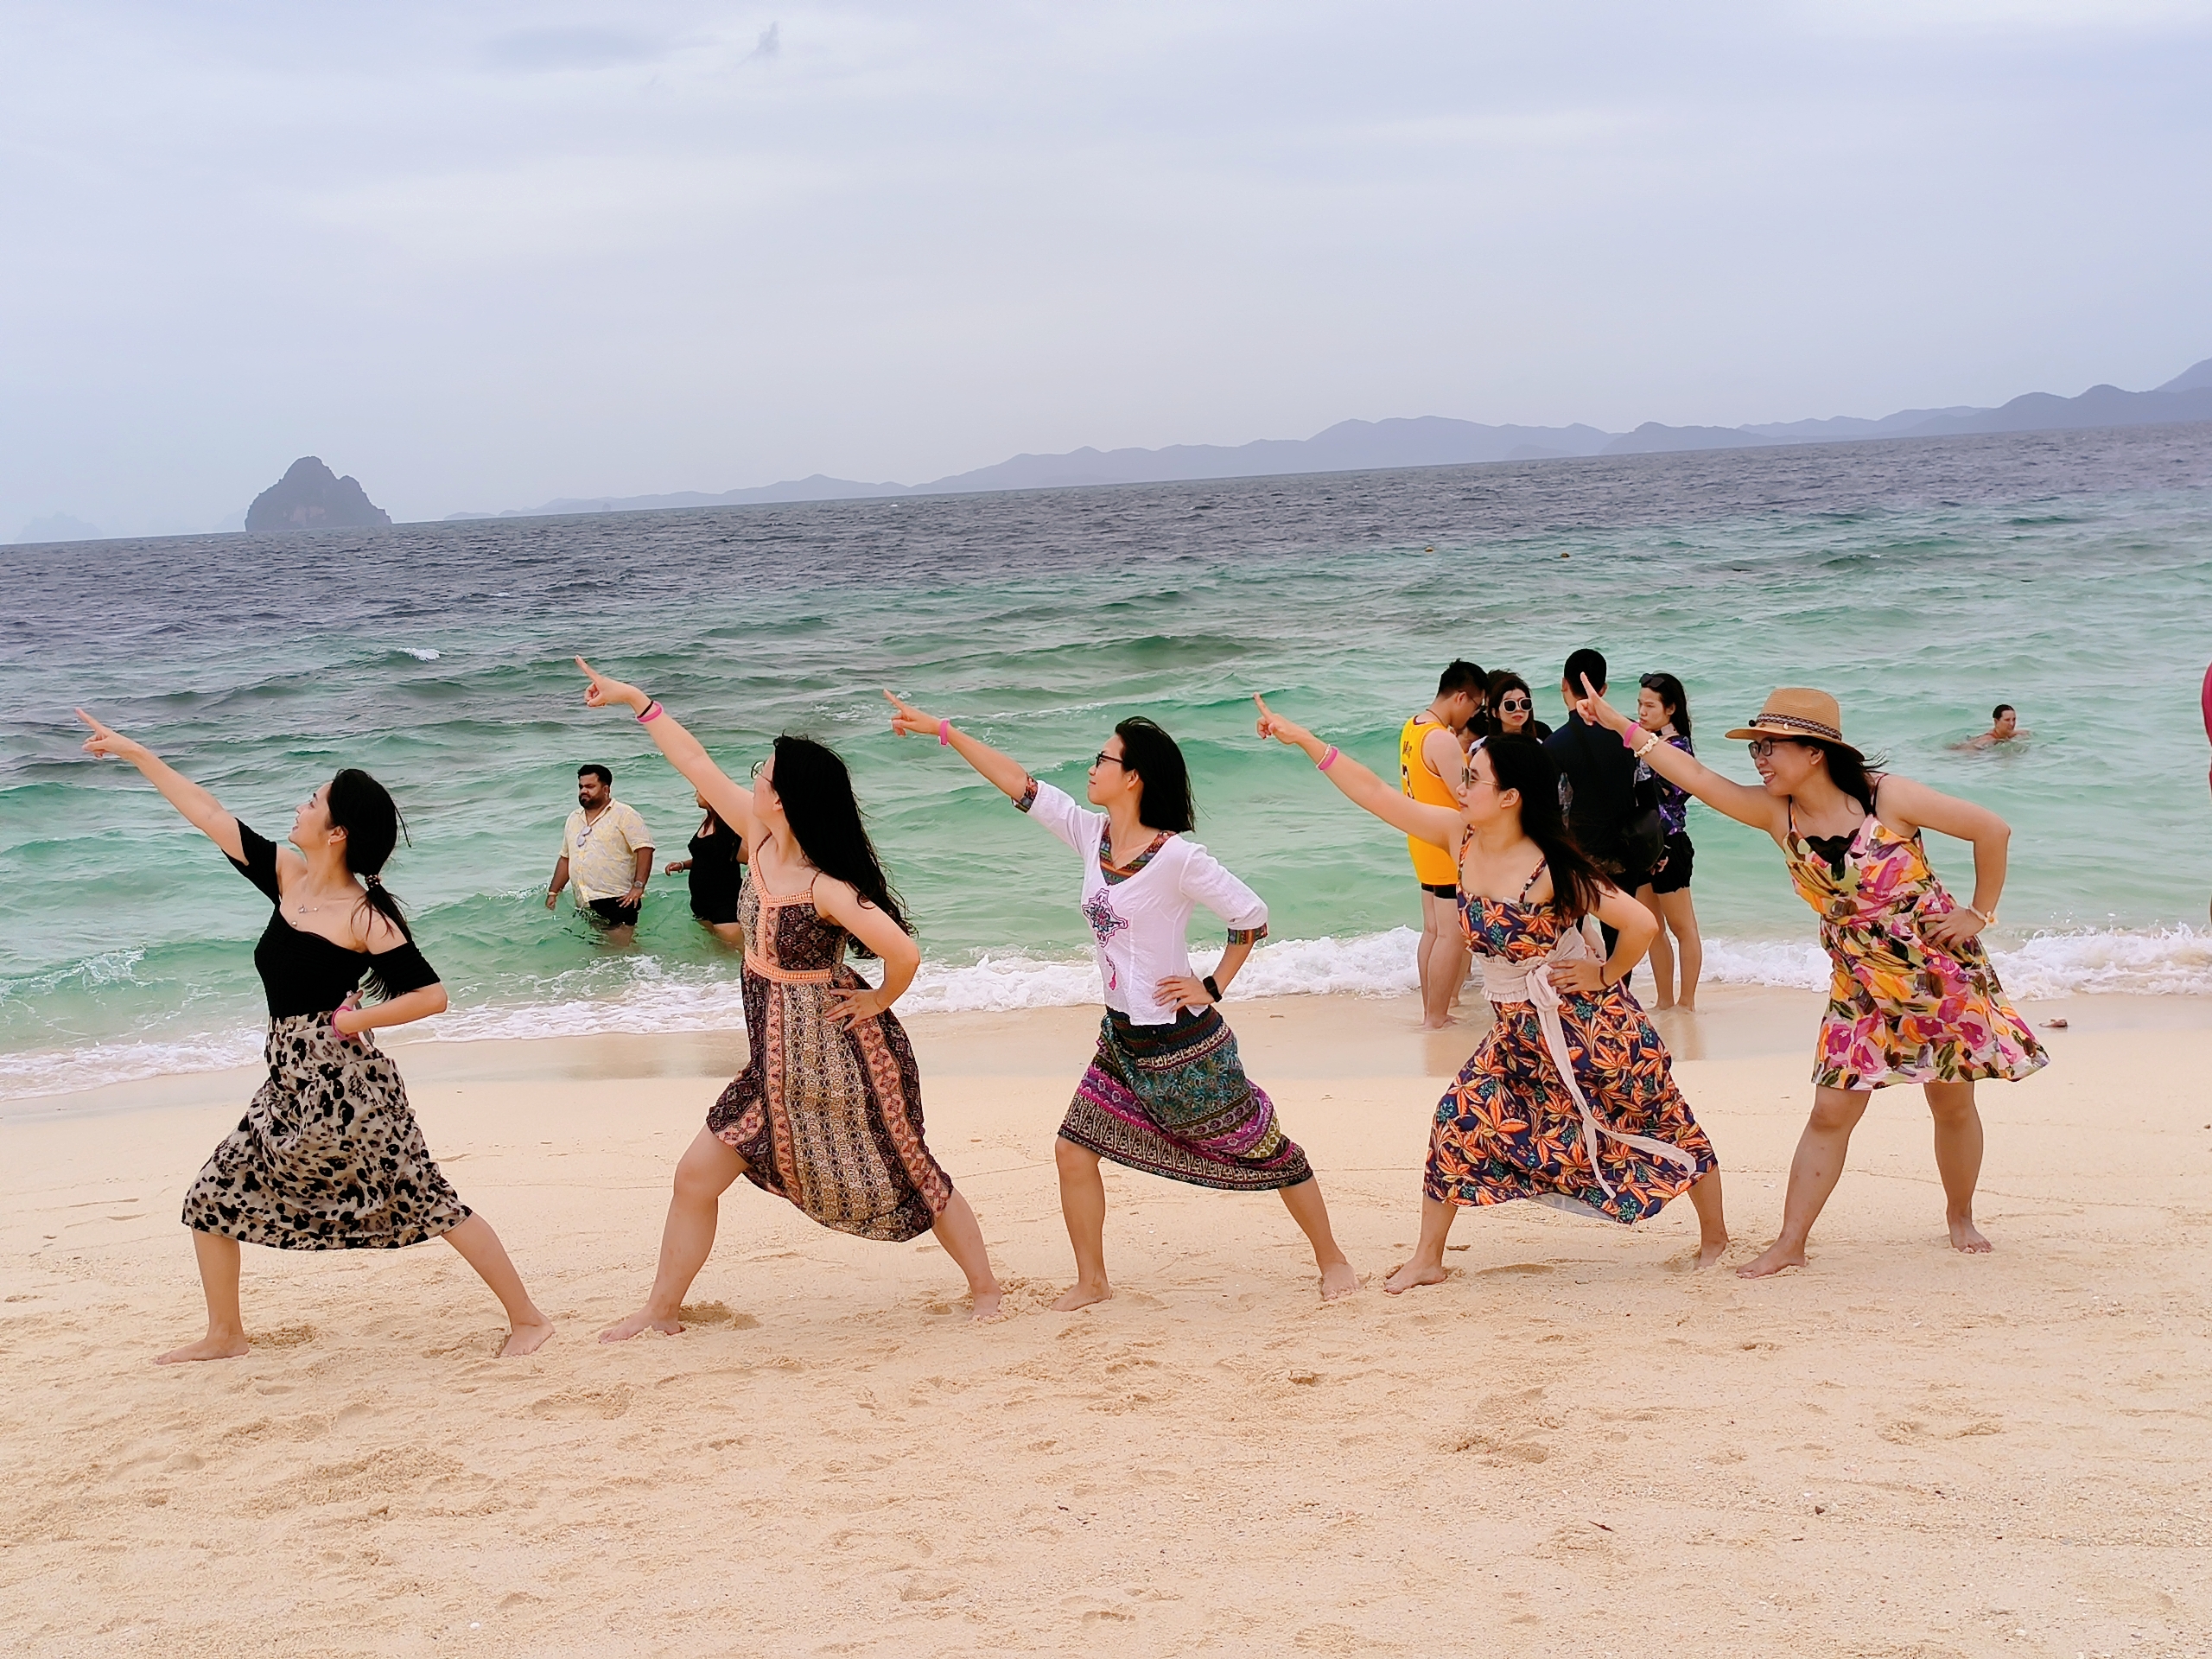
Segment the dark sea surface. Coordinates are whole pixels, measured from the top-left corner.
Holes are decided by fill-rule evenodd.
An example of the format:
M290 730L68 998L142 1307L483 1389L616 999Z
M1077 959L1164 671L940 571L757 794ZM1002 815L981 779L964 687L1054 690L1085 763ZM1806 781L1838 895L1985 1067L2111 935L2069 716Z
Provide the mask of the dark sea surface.
M906 1007L1020 1006L1095 997L1072 857L934 744L889 737L877 688L888 683L1079 792L1083 764L1122 715L1149 713L1185 743L1201 798L1200 836L1268 899L1274 939L1249 971L1251 991L1395 989L1411 984L1414 889L1402 839L1348 806L1297 757L1252 735L1253 691L1387 772L1399 728L1455 654L1524 673L1548 720L1565 653L1587 643L1608 652L1617 690L1661 668L1688 683L1702 754L1749 779L1742 748L1720 739L1777 683L1821 685L1840 696L1848 734L1910 775L1993 806L2015 826L1999 960L2016 992L2212 990L2212 805L2196 691L2212 647L2212 424L1044 492L400 526L375 533L183 538L0 549L0 1095L29 1095L252 1057L260 1007L249 955L268 907L130 769L81 757L69 709L80 702L147 743L272 837L337 766L365 766L394 790L415 836L387 872L454 999L433 1029L446 1037L699 1028L737 1022L736 965L690 920L682 878L657 877L635 950L616 951L542 900L580 761L604 760L672 859L698 823L689 790L626 719L582 708L575 652L659 695L739 776L784 728L824 737L850 760L887 864L913 906L927 963ZM1803 983L1823 980L1811 916L1790 892L1770 842L1693 808L1708 979ZM2002 753L1955 753L2003 699L2035 735ZM1968 886L1968 850L1937 840L1938 869Z

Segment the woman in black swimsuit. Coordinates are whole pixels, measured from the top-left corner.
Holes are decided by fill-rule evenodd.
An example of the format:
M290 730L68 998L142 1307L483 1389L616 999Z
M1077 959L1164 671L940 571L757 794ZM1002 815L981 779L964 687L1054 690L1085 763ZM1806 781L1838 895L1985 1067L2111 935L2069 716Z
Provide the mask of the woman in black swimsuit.
M502 1357L531 1353L552 1334L490 1225L464 1205L429 1154L396 1068L367 1036L372 1028L404 1024L444 1010L448 996L378 875L403 828L391 798L366 772L343 769L297 810L285 848L270 843L147 749L78 710L92 734L84 746L92 755L130 760L276 906L254 955L270 1011L266 1081L189 1188L181 1217L192 1233L209 1317L205 1338L159 1357L162 1363L238 1357L250 1351L238 1303L242 1242L292 1249L396 1249L442 1236L469 1262L503 1303L511 1323Z
M730 948L742 950L745 933L737 916L747 853L741 836L721 821L705 798L695 792L695 798L705 815L702 825L689 842L687 858L667 864L664 874L689 873L690 899L693 916Z

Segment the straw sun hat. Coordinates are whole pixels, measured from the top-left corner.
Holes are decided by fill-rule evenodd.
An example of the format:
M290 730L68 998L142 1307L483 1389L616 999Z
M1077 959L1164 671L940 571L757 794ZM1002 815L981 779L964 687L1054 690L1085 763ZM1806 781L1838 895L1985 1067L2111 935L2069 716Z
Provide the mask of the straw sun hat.
M1725 735L1732 741L1763 737L1817 741L1864 760L1859 750L1844 741L1840 727L1840 709L1834 696L1809 688L1785 687L1774 690L1768 696L1761 711L1750 726L1729 730Z

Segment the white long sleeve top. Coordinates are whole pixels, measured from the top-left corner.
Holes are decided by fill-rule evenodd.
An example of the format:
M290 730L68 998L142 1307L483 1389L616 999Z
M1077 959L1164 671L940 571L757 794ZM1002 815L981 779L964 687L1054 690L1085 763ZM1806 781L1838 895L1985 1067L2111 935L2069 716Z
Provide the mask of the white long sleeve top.
M1084 860L1081 909L1092 931L1108 1006L1139 1025L1170 1025L1177 1018L1174 1007L1158 1000L1160 981L1193 974L1185 934L1194 908L1202 904L1227 923L1230 941L1254 941L1266 934L1267 906L1255 893L1214 859L1199 842L1170 833L1129 874L1110 882L1106 874L1108 817L1078 805L1065 791L1033 780L1018 806L1077 852Z

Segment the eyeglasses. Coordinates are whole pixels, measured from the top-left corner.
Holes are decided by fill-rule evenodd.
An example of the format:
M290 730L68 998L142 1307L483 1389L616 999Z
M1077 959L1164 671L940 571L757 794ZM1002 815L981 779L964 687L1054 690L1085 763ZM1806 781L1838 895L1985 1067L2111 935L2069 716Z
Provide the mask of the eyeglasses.
M1094 755L1091 764L1093 769L1101 765L1112 764L1126 768L1126 763L1121 757L1114 756L1102 751Z
M1532 709L1533 705L1531 699L1523 698L1508 698L1501 701L1497 706L1502 712L1527 712Z
M1789 739L1777 739L1761 738L1751 740L1746 746L1751 758L1756 760L1770 758L1778 745L1794 741Z
M761 777L763 772L768 763L768 757L764 758L752 764L748 775L751 779L757 782Z

